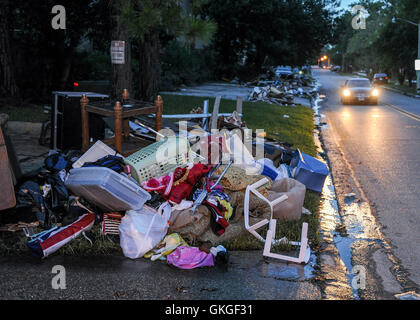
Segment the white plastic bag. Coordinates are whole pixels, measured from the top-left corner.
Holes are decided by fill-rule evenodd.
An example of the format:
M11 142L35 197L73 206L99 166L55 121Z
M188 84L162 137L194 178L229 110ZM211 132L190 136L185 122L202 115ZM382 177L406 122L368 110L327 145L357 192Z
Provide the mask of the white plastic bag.
M278 177L277 175L276 181L281 180L285 178L290 178L290 173L287 165L285 164L281 164L276 170L278 173Z
M133 259L139 258L154 248L166 235L168 227L168 223L171 213L171 207L166 201L159 209L157 213L152 209L146 206L139 210L134 211L134 210L127 211L125 215L122 219L119 227L120 237L120 244L124 254L127 257Z

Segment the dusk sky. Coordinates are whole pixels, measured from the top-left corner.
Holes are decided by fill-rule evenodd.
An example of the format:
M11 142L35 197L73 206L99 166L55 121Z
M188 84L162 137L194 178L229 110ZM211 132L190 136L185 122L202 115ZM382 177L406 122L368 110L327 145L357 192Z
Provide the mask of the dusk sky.
M341 3L341 7L346 8L347 8L350 3L355 2L357 1L354 0L342 0Z

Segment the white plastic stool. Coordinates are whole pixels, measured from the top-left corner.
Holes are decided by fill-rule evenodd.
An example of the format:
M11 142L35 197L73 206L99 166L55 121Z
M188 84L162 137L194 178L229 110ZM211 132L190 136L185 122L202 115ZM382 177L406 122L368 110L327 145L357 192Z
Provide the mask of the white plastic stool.
M303 222L301 237L301 242L290 241L286 240L286 243L296 246L300 246L299 256L295 257L271 253L271 248L272 244L276 244L281 242L285 242L284 238L275 241L276 224L277 220L273 218L273 210L274 206L288 199L287 195L283 195L273 201L271 201L264 197L257 189L270 181L266 178L264 178L251 185L247 186L244 201L244 212L245 228L254 236L261 241L265 242L263 255L268 257L299 263L308 263L310 256L310 248L308 245L307 231L308 233L308 224ZM265 219L251 226L249 224L249 198L251 192L259 198L269 204L271 212L270 215L270 221ZM256 232L256 230L266 225L269 224L266 239Z
M270 217L272 218L273 209L275 205L279 203L288 199L286 195L278 198L271 202L260 193L257 189L270 181L266 178L263 178L255 183L247 186L244 201L244 212L245 228L258 239L263 242L265 242L264 238L255 231L258 229L269 223L269 220L265 219L251 226L249 224L249 198L251 192L259 198L264 201L268 203L270 207L271 213Z

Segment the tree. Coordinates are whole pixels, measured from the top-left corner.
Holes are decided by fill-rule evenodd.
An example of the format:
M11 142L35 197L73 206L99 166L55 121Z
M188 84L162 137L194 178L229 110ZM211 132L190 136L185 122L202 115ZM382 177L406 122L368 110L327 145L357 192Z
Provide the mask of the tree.
M236 75L242 60L246 58L245 68L249 76L251 69L256 73L260 72L264 61L270 65L281 64L300 66L311 60L329 40L331 35L330 28L330 12L325 6L333 2L318 0L292 0L288 1L268 0L214 0L207 2L205 9L206 14L218 23L218 31L215 37L214 46L218 54L220 68L219 72L221 76L232 77Z
M5 0L2 5L2 9L0 11L0 94L6 96L17 97L19 91L15 79L14 62L12 58L9 37L9 29L10 23L9 19L10 15L10 4L9 0Z
M90 31L100 28L101 24L110 15L103 11L104 0L100 1L94 0L63 0L59 3L65 8L66 18L66 29L54 29L51 24L54 14L50 11L58 3L53 0L43 0L34 5L33 1L15 0L11 9L11 18L13 22L13 28L17 31L12 34L11 44L15 62L17 83L23 94L27 97L35 97L40 99L50 97L52 90L64 90L72 88L70 78L72 72L76 50L82 39L88 38Z
M197 29L193 30L189 33L185 33L188 19L194 12L188 12L189 8L195 9L200 3L200 1L189 1L189 4L179 0L143 0L139 1L135 0L131 0L126 3L122 10L126 22L131 36L137 43L139 51L139 99L147 101L152 101L155 97L158 91L160 79L160 66L161 38L166 35L181 36L184 30L184 40L188 41L194 41L200 36L210 38L212 32L207 29L214 28L211 21L203 22ZM189 24L196 27L197 23ZM189 19L190 22L195 20Z
M127 89L129 93L132 93L132 83L131 60L131 40L126 25L124 24L121 10L126 2L125 0L111 0L109 5L112 24L111 29L111 40L115 40L124 41L125 46L124 50L125 58L125 64L111 64L111 98L121 98L122 89Z
M355 68L368 70L371 69L375 72L384 72L391 75L398 80L402 85L407 77L410 81L415 77L414 66L414 61L417 55L417 30L415 27L400 21L393 22L393 17L397 17L414 21L420 21L420 10L417 0L411 0L399 1L391 0L371 1L365 0L358 3L364 6L367 10L369 14L366 21L366 30L354 30L351 25L352 13L347 11L336 19L334 26L333 48L332 53L333 63L339 64L343 56L348 63L352 63Z

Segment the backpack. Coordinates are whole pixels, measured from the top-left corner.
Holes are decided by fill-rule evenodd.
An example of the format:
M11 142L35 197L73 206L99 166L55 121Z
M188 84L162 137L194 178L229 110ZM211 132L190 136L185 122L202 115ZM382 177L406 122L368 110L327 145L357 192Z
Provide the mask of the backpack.
M44 161L45 168L49 171L55 173L68 168L69 164L68 160L66 159L65 155L58 153L54 153L46 158Z

